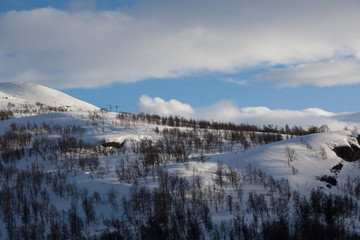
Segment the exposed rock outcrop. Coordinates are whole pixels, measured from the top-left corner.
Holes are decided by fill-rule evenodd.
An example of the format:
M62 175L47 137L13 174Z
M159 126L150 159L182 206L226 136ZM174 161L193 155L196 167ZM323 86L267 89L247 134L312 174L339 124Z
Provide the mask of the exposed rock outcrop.
M324 175L321 177L316 177L316 180L323 181L329 184L326 186L329 188L331 188L331 186L335 186L337 185L337 181L335 177L331 176Z
M123 147L125 143L125 141L124 141L120 143L118 142L102 142L101 145L103 147L110 147L119 149Z
M360 148L354 145L349 145L351 146L339 146L334 148L333 150L336 154L339 157L346 161L351 162L355 161L359 159L360 159Z
M340 163L338 164L333 167L331 167L333 168L329 171L336 174L340 173L341 169L342 169L343 165L344 164Z

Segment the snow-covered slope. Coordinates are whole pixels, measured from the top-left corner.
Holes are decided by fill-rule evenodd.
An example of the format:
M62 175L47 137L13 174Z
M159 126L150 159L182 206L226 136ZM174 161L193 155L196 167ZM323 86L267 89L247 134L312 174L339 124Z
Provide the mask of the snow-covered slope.
M230 136L231 130L202 129L198 127L178 127L162 125L163 121L149 121L136 115L97 111L96 107L49 88L28 83L0 83L0 108L7 109L13 104L13 108L27 108L31 113L17 112L23 117L0 121L0 177L3 182L0 187L0 193L22 190L22 194L12 193L10 202L26 211L30 202L40 202L43 214L51 212L60 217L55 221L63 221L63 227L73 230L70 216L77 216L82 227L74 233L87 238L117 230L109 226L110 222L126 224L122 228L137 231L154 228L147 218L159 216L156 211L165 207L150 203L157 197L169 198L164 202L175 205L167 208L167 214L177 209L177 213L205 213L192 215L180 219L196 221L177 226L198 226L203 239L212 239L220 225L226 226L227 231L241 229L235 223L238 216L243 216L241 226L258 232L257 239L262 239L261 232L266 224L278 221L278 213L284 212L283 220L289 224L285 227L294 234L294 226L300 226L295 191L310 199L313 190L350 197L355 203L360 204L359 161L347 161L335 155L334 148L343 147L342 151L360 148L357 131L332 131L302 136L261 146L255 143L256 136L265 133L245 133L247 148L242 141L230 141L225 135ZM15 217L14 226L7 225L10 221L0 218L0 228L5 239L29 220L14 209L10 209ZM347 226L351 226L356 233L360 234L360 215L357 210L341 219ZM71 106L68 112L51 111L39 115L38 103L58 107ZM30 223L44 225L45 234L50 234L51 223L37 223L39 217L31 210ZM123 148L102 145L105 143L124 143ZM352 114L341 120L357 119L357 114ZM130 205L144 202L144 208ZM130 231L123 239L133 239ZM9 177L8 170L13 169L14 177ZM134 215L125 214L126 206ZM18 199L20 195L27 197L29 201ZM181 234L177 239L190 239ZM36 176L39 172L45 176L40 179ZM20 180L30 174L35 174L25 180ZM266 206L260 211L256 206ZM326 222L321 218L317 224ZM246 239L240 233L239 239ZM301 234L296 239L304 239Z
M354 145L360 148L359 144L352 133L349 131L341 131L337 132L329 132L309 135L282 141L251 149L245 152L234 152L222 154L208 155L209 158L208 165L201 164L198 169L207 169L207 171L215 171L216 163L218 161L238 169L244 169L250 165L278 179L284 178L288 179L293 187L301 189L324 188L328 183L316 180L325 175L333 176L340 182L345 181L348 175L354 174L354 162L347 162L336 155L333 149L338 146L347 146ZM9 102L16 105L41 103L50 106L60 107L63 106L71 106L69 110L76 110L91 111L99 109L92 105L74 98L59 91L39 85L34 84L15 82L17 83L0 83L0 108L6 108ZM146 138L152 139L157 138L152 131L145 130L150 126L142 125L137 125L130 128L116 127L110 125L117 120L114 114L108 113L102 123L110 127L103 127L101 132L97 131L86 135L87 141L91 141L103 139L121 142L124 140L136 140ZM65 113L55 113L44 116L35 116L24 119L15 120L15 122L24 124L28 121L40 124L43 122L55 124L74 124L82 126L88 125L88 118L84 114L81 118L77 114ZM359 113L337 115L337 119L343 121L357 121ZM329 170L341 162L344 168L336 175ZM289 163L286 151L293 151L293 159ZM5 121L2 126L4 127L11 123Z
M231 153L215 157L221 160L225 164L234 167L244 169L250 165L270 175L279 180L282 178L288 179L291 185L296 189L309 191L314 188L322 188L327 189L327 182L318 180L325 175L332 176L337 180L339 185L344 184L348 177L355 177L359 174L358 163L345 161L336 155L333 148L343 146L350 147L350 145L360 147L356 139L358 133L352 133L349 131L339 131L337 132L330 132L314 134L295 138L274 143L251 149L243 153L239 154ZM332 169L340 163L344 165L337 174ZM293 155L293 159L289 162L288 150L292 151ZM336 191L333 187L330 191Z
M24 104L33 104L39 103L43 104L47 106L55 107L59 107L70 108L67 110L83 110L85 111L99 109L95 106L90 104L72 97L66 94L56 90L40 85L28 83L18 82L7 82L5 83L0 83L0 108L6 108L10 102L16 106L20 106Z
M351 170L354 163L346 162L337 156L333 151L334 147L355 145L360 148L359 144L350 131L341 131L337 132L330 132L299 137L251 149L245 152L231 152L231 153L208 155L209 159L207 167L203 163L199 169L215 170L217 160L235 168L244 169L250 165L278 179L284 178L289 179L294 188L306 188L310 190L315 187L325 187L327 183L316 180L316 178L326 175L335 175L329 171L341 161L344 165L343 170L338 173L335 177L341 181L345 179L348 174L352 174ZM15 83L0 83L0 108L6 108L9 102L16 105L41 103L50 106L60 107L63 106L71 106L69 110L76 110L91 111L99 109L92 105L74 98L59 91L43 86L34 84L17 82ZM153 132L144 129L156 127L137 124L130 128L118 127L110 126L116 119L115 114L109 112L103 121L102 131L97 131L84 137L88 141L104 139L120 142L124 140L135 140L147 138L157 140ZM64 125L73 124L86 127L88 119L84 114L81 118L77 114L65 113L53 113L45 116L34 116L23 119L15 120L15 122L24 124L28 121L40 124L43 122ZM339 120L348 121L356 121L359 113L337 115ZM286 154L286 147L294 152L294 159L289 163ZM3 127L9 124L14 121L3 122Z

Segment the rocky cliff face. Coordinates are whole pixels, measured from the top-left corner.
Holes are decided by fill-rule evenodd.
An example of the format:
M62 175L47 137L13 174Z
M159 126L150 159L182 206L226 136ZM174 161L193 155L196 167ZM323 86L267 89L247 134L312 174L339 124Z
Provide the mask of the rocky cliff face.
M352 162L357 160L360 159L360 148L357 146L353 144L348 145L350 146L338 146L333 149L333 150L336 154L339 157L346 161ZM360 134L357 138L358 143L360 144Z

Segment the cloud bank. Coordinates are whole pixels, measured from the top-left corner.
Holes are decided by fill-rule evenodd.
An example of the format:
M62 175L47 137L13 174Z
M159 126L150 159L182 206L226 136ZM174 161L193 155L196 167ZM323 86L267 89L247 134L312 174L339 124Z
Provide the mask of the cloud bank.
M325 87L337 85L346 85L355 84L360 82L360 59L347 59L343 60L334 60L326 62L303 64L282 69L274 69L262 74L258 74L255 78L256 80L261 81L273 82L279 87L294 87L305 84L310 85L315 85L321 87Z
M197 119L203 119L223 122L244 123L259 125L261 126L270 124L282 127L286 125L292 126L296 125L305 128L312 126L320 126L326 124L333 130L341 130L346 126L351 128L355 126L360 126L359 113L345 114L336 114L316 108L312 108L301 110L292 110L276 109L272 110L265 107L249 107L239 108L233 101L227 100L223 100L210 106L193 109L190 105L174 100L166 101L157 97L154 99L144 94L139 100L137 104L138 112L163 115L174 115Z
M0 81L16 81L33 82L57 88L94 87L118 82L124 83L141 81L150 78L171 78L204 72L236 73L249 67L264 66L271 68L278 65L284 65L284 69L270 71L256 77L259 81L267 81L280 86L296 86L304 84L313 84L317 86L327 86L359 83L359 70L354 68L360 62L360 1L354 0L284 1L286 0L260 1L233 0L165 1L142 1L132 8L113 11L93 10L69 11L45 8L28 11L13 11L0 15Z

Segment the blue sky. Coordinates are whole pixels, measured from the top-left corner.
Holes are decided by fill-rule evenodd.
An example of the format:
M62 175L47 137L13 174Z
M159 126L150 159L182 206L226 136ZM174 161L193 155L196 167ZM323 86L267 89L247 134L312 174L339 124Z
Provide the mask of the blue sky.
M120 111L131 112L137 112L136 103L143 94L147 94L151 97L160 97L165 100L175 99L181 102L188 103L195 108L199 107L208 106L223 99L231 99L239 106L245 107L252 106L265 106L271 109L284 109L299 110L316 107L335 113L360 111L360 109L356 99L360 89L360 86L348 86L326 87L303 86L295 88L276 88L269 86L258 85L246 86L239 86L221 81L209 75L198 77L187 77L179 79L153 79L136 83L122 84L114 84L110 86L90 89L71 89L63 91L70 95L104 108L109 108L109 103L113 106L118 105ZM334 96L342 96L342 99Z
M0 11L5 13L12 10L16 11L27 10L32 10L38 8L43 8L50 7L63 10L69 10L73 9L80 10L88 9L93 10L113 10L122 7L130 7L141 1L139 0L99 0L95 1L89 0L76 1L62 0L36 0L32 1L24 0L1 0L1 7Z
M287 1L283 0L265 1L202 0L194 1L128 0L96 1L89 0L75 1L39 0L35 1L15 0L0 0L0 82L14 81L33 82L57 89L100 107L119 106L119 110L127 112L146 112L162 114L177 114L190 117L194 116L219 120L240 122L248 115L262 113L259 118L272 114L280 119L299 114L308 117L310 108L312 116L359 111L357 100L360 84L360 2L355 0Z

